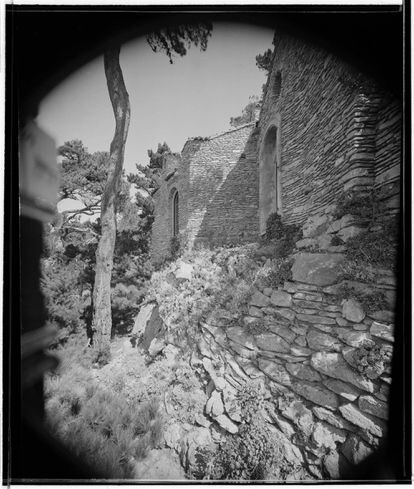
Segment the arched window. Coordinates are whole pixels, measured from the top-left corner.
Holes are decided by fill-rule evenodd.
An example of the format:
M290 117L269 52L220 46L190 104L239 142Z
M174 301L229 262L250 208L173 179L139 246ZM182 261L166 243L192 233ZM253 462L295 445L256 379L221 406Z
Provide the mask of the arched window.
M172 202L172 228L173 236L177 236L179 233L179 195L177 190L174 194Z

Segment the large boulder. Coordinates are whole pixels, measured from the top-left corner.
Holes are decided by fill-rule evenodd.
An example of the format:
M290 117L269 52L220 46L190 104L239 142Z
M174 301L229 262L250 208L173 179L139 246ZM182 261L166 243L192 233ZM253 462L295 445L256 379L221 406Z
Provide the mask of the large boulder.
M155 304L150 313L146 315L147 320L144 328L143 335L142 345L145 350L148 350L152 341L156 338L161 337L165 331L165 326L159 314L159 308Z
M135 319L134 326L131 335L137 337L144 333L146 326L152 315L154 310L158 306L153 302L144 305L141 307L139 312Z
M294 281L321 286L326 286L336 283L338 278L340 265L343 263L344 259L343 255L339 253L325 253L321 254L313 253L297 253L292 269L292 276Z

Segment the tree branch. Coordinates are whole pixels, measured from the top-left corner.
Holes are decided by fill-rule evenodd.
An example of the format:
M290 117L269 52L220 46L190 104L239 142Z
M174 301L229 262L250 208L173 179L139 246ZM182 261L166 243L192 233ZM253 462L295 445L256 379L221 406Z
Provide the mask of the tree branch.
M67 221L68 221L80 214L90 215L91 216L95 214L95 211L99 211L100 209L101 199L99 199L99 200L89 205L86 205L84 208L75 210L69 210L61 212L62 217L67 219ZM65 217L68 216L70 217Z

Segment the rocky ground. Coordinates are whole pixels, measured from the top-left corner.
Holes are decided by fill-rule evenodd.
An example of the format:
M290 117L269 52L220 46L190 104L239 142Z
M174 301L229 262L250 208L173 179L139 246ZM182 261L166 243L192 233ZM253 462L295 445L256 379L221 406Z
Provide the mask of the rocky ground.
M90 380L104 390L117 393L134 410L150 402L157 403L157 417L162 427L159 437L137 456L130 456L131 478L139 480L227 479L304 480L339 480L352 474L352 467L365 459L377 449L386 435L394 324L395 287L396 279L392 270L376 267L366 268L375 281L344 279L346 240L359 233L352 216L335 220L328 214L310 218L303 228L303 235L287 259L288 270L275 275L275 262L268 257L270 245L256 244L239 247L187 252L153 275L146 300L141 308L130 337L114 339L110 362L103 367L89 370ZM331 244L336 233L344 240L340 246Z

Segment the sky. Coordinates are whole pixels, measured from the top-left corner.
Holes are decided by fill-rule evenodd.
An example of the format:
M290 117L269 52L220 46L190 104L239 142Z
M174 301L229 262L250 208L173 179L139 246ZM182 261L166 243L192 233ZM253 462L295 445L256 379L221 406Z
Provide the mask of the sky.
M172 66L164 53L154 53L142 37L122 46L120 61L130 99L131 117L124 162L125 173L134 172L136 163L148 164L147 149L157 149L158 143L167 142L173 152L180 152L189 137L206 136L228 130L230 117L240 115L251 95L260 95L262 86L265 81L265 73L256 67L255 56L272 47L273 31L251 25L218 23L213 25L213 30L205 53L193 46L184 57L175 59ZM104 73L103 58L99 57L75 73L58 86L41 102L37 123L55 139L58 146L72 139L80 139L90 152L109 150L115 125Z

